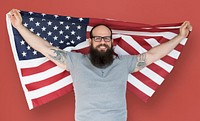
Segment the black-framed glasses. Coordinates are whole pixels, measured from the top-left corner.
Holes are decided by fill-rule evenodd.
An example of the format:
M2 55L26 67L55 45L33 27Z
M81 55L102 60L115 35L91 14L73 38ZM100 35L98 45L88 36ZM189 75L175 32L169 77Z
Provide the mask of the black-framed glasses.
M110 42L112 39L112 37L110 36L93 36L92 39L96 42L101 42L102 40L102 39L106 42Z

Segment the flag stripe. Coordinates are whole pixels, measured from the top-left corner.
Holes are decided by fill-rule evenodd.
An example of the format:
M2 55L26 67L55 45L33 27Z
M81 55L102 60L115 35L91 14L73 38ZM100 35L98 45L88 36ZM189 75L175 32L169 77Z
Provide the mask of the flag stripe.
M46 86L47 86L58 81L67 76L71 74L70 73L66 71L64 71L58 74L48 78L40 81L27 84L26 87L28 90L28 91L32 91L43 87Z
M53 92L46 95L42 96L41 97L32 99L32 101L33 107L37 107L48 102L49 102L62 96L65 94L66 94L72 91L73 87L72 84L68 84L70 85L64 86L64 87L57 90Z

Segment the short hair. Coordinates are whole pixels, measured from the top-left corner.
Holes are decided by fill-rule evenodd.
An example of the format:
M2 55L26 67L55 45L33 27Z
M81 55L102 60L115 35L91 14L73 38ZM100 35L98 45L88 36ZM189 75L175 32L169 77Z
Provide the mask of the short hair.
M100 26L104 26L110 30L111 34L111 39L112 37L112 29L108 26L104 24L98 24L94 26L93 27L90 32L90 38L94 37L93 36L93 31L96 27Z

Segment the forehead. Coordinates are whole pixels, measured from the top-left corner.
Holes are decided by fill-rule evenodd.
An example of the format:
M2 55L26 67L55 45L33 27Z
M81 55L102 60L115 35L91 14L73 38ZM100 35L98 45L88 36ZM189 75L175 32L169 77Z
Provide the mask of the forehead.
M105 26L102 25L98 26L92 30L94 31L92 32L93 36L110 36L111 34L110 29Z

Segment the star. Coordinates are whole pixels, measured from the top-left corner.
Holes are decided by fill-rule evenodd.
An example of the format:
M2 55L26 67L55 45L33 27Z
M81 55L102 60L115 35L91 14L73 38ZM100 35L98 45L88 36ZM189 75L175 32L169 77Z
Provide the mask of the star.
M40 26L40 23L38 22L34 24L36 24L36 26Z
M34 29L32 28L29 30L32 32L34 32Z
M26 23L22 24L26 27L28 27L28 24Z
M68 20L72 18L68 16L66 17Z
M52 25L52 22L50 20L47 24L49 25L47 26Z
M42 13L43 18L46 14Z
M34 55L37 55L37 51L35 49L33 52Z
M75 35L75 31L71 31L71 35Z
M66 34L65 39L69 39L69 36L67 35Z
M50 41L50 45L53 45L52 41L51 43Z
M22 44L20 45L24 45L25 43L25 41L23 39L20 43Z
M42 31L46 31L46 28L44 26L40 29L42 29Z
M28 50L32 49L31 48L28 44L27 49Z
M53 33L49 31L47 34L49 35L47 36L51 36L52 34Z
M28 19L31 21L33 21L35 19L31 17L31 18Z
M72 39L71 43L74 44L75 43Z
M43 39L46 40L48 39L44 37Z
M62 39L59 43L63 44L64 42Z
M60 17L58 15L54 15L55 19L56 18Z
M40 33L35 34L38 36L40 36Z
M70 26L66 25L68 26L65 26L66 30L69 30Z
M56 36L53 37L55 41L56 40L59 38Z
M59 31L60 35L63 34L63 31L61 30Z
M30 15L34 14L32 13L34 12L29 12Z
M70 43L68 42L65 44L70 45Z
M63 25L64 22L62 21L60 21L60 25Z
M22 53L23 57L25 57L27 53L23 51Z
M77 25L77 29L81 29L81 28L80 24L78 27Z
M77 36L77 40L80 40L82 38L79 36Z
M83 18L79 18L80 22L84 20Z
M56 26L53 27L55 31L56 30L59 28Z

